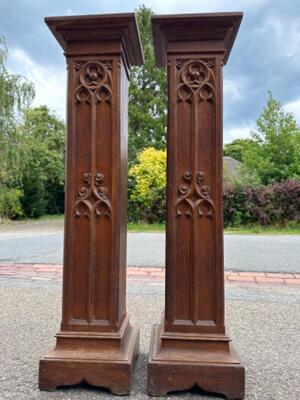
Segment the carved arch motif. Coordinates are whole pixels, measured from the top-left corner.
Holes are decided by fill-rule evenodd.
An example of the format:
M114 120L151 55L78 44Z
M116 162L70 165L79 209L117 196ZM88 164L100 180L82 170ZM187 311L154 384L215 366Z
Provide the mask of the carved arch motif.
M213 218L215 209L215 205L210 196L210 190L209 186L203 184L205 177L204 172L198 171L195 176L190 172L185 172L182 178L184 183L178 187L178 199L176 205L176 214L179 218L183 215L189 218L197 216L202 217L204 216L209 218Z
M74 206L75 210L75 217L79 217L83 216L89 219L91 215L95 215L97 217L106 217L110 218L112 213L111 203L108 197L108 189L104 186L102 184L104 180L104 175L100 173L96 173L94 178L91 173L85 173L82 180L84 184L78 192L78 196Z
M179 101L186 101L191 102L198 98L199 101L210 101L212 102L215 97L215 81L213 69L214 64L213 60L208 60L206 61L198 59L193 59L186 62L182 60L177 60L176 64L176 68L179 69L179 85L177 89L177 97Z
M112 81L111 71L112 66L110 62L93 61L84 63L76 62L74 66L77 85L75 89L75 100L76 104L84 102L87 104L105 102L109 104L111 103L112 99L111 80Z

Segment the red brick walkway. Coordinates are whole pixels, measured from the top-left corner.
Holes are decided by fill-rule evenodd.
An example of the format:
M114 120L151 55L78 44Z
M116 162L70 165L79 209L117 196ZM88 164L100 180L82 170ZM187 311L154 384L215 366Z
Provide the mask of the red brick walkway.
M55 280L61 279L62 275L62 266L55 264L34 264L0 263L0 277L30 279ZM269 273L247 272L225 272L225 279L226 283L246 283L259 285L264 284L296 285L300 285L300 274L284 273ZM128 280L135 283L147 281L150 282L163 283L165 275L165 268L140 268L128 267L127 272Z

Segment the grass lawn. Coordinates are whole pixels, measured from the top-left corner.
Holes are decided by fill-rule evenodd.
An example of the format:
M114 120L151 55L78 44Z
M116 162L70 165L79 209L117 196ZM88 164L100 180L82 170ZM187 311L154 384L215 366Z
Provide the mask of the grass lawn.
M300 234L300 225L283 227L279 226L268 226L268 227L257 225L253 226L232 227L226 228L223 231L227 234ZM165 232L165 224L142 224L128 223L128 231L133 232Z
M270 235L281 234L296 234L300 235L300 224L296 225L292 225L284 227L280 226L263 226L257 225L234 227L225 228L224 231L227 234L266 234ZM63 222L64 215L46 215L37 219L29 219L17 221L2 221L1 225L5 230L5 225L21 225L25 223L39 224L41 222L45 222L49 221L49 224L61 221L62 224ZM128 231L131 232L151 232L149 233L164 232L165 230L165 224L156 224L134 223L128 222Z
M224 232L230 234L266 234L270 235L277 234L296 234L300 235L300 225L288 226L284 227L280 226L266 226L254 225L252 226L230 227L224 229Z
M154 232L152 233L159 232L164 232L165 230L165 224L158 224L160 223L155 224L135 223L133 223L129 222L127 226L128 230L128 231L133 232Z

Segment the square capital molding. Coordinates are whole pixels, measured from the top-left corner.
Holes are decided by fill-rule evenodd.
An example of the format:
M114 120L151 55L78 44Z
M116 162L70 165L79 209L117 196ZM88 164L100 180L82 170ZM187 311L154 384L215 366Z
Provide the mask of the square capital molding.
M106 42L119 42L128 56L129 65L142 65L144 60L141 42L137 24L136 18L134 13L123 13L121 14L110 14L92 15L72 16L46 17L45 21L51 31L67 55L73 44L80 43L89 43L99 47Z
M152 20L153 35L156 63L160 67L166 65L166 53L177 44L184 48L186 45L195 52L198 48L203 50L203 44L206 43L205 47L209 53L210 49L215 52L223 53L223 62L225 65L228 59L239 28L243 16L243 12L235 12L231 13L218 13L196 14L160 15L153 15Z

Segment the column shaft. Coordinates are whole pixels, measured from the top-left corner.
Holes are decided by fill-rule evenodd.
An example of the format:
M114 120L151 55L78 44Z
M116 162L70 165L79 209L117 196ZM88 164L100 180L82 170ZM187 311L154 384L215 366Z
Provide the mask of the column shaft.
M127 219L127 150L128 86L130 66L143 64L143 57L134 14L88 16L47 18L46 22L65 52L68 69L67 114L67 145L63 295L63 307L61 329L56 336L56 347L40 360L39 388L47 390L60 386L77 384L83 381L95 386L107 387L115 394L129 394L132 372L139 345L139 331L130 325L126 309L126 241Z
M197 386L206 391L223 394L229 399L242 399L244 395L244 370L225 331L224 316L223 226L222 215L222 67L227 60L242 18L242 13L174 15L156 16L152 18L155 53L158 66L167 65L168 75L167 211L166 250L166 295L165 314L160 325L153 326L148 368L148 392L153 395L163 395L171 391L183 390Z

